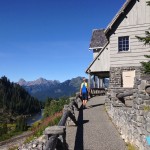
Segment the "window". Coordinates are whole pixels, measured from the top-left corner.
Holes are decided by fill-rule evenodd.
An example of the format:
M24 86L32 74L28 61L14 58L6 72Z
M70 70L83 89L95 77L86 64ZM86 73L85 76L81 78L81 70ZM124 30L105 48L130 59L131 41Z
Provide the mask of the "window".
M129 51L129 36L122 36L124 37L119 37L118 40L118 50L119 52L124 51Z

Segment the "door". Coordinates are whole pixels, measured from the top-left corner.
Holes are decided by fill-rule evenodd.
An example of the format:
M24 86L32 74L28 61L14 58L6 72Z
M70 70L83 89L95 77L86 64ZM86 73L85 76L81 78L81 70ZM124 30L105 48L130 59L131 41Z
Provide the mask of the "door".
M123 83L123 87L126 88L133 88L134 84L135 72L135 70L131 70L133 71L123 71L122 75Z

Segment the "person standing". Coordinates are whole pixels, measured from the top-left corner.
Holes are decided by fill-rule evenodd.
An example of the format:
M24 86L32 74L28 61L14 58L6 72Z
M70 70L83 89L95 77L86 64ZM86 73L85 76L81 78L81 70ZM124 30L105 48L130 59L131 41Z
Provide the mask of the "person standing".
M80 92L80 96L82 96L82 102L83 108L86 108L86 104L88 100L89 91L88 84L86 81L86 78L83 78L83 82L81 83Z

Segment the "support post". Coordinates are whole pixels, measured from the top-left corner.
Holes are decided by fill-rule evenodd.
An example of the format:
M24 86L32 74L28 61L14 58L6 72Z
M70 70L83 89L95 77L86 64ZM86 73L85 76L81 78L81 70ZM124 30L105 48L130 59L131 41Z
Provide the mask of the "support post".
M91 87L90 88L91 85L91 74L89 74L89 81L88 79L89 90Z
M98 88L100 88L100 85L99 78L98 76L97 87Z
M96 88L96 86L95 75L94 76L94 88Z
M73 106L75 107L78 112L79 110L78 105L76 99L76 97L73 97L69 98L70 102L69 107L71 107L73 111ZM80 94L80 93L79 92L79 94Z
M58 126L49 127L45 129L44 134L47 135L47 139L46 144L43 145L43 150L56 150L54 149L61 150L67 150L68 148L66 141L66 127L65 129L66 122L68 117L70 117L72 121L73 121L76 126L77 124L77 122L74 114L74 110L73 106L74 104L77 109L78 107L78 106L75 100L75 98L72 98L70 104L68 105L64 105L63 113L63 117L62 115L60 122L59 120Z
M48 142L45 148L45 150L54 150L57 145L57 141L59 144L58 147L63 147L61 146L67 143L65 143L66 139L63 138L66 138L66 136L62 136L67 133L65 133L66 131L66 127L64 126L50 126L52 127L47 127L44 132L44 134L48 136ZM60 141L59 143L57 138L59 135L61 135L63 139L62 140L60 144Z
M120 99L120 98L124 98L124 97L133 95L133 92L131 91L129 92L119 93L115 96Z
M105 88L104 81L105 83L105 78L102 78L102 87Z
M103 88L103 79L100 78L100 88Z
M116 96L124 105L125 103L124 97L133 95L133 92L131 91L130 92L118 93Z

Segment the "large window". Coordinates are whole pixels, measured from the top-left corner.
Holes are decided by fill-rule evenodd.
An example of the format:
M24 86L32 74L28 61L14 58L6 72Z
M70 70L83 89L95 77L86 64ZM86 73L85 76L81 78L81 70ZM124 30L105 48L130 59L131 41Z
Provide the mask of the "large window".
M118 37L118 50L119 52L124 51L129 51L129 36L124 36L122 37Z

